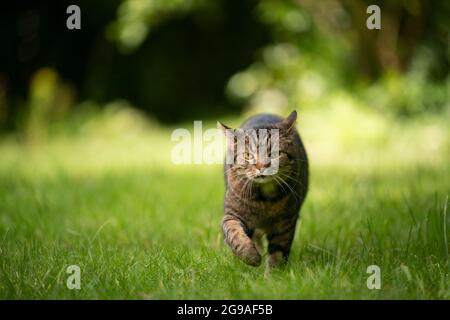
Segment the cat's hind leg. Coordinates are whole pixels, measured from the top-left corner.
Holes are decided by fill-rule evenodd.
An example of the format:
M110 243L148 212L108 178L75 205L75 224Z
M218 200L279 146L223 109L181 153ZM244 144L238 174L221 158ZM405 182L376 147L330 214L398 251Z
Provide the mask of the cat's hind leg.
M254 233L253 231L252 239L254 243L256 248L260 255L263 255L264 251L264 232L260 229L255 229Z
M273 268L283 265L287 262L295 232L296 224L296 219L289 222L287 221L281 224L271 232L267 235L268 245L268 254L266 270L266 277Z
M247 264L254 266L259 266L261 263L261 256L251 238L251 233L241 220L234 216L226 213L222 220L222 227L224 235L225 241L230 247L235 255L239 257L243 261Z

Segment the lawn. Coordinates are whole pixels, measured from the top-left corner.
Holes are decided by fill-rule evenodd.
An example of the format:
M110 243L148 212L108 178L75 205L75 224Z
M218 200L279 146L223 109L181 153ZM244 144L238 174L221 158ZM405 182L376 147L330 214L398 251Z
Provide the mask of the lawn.
M223 242L220 225L224 187L222 168L218 165L175 166L170 161L170 134L174 128L157 125L128 110L112 110L76 121L71 131L55 125L48 133L49 139L25 143L9 135L0 142L0 299L171 299L175 298L296 299L322 298L327 299L450 299L450 261L449 257L450 213L447 208L450 189L450 133L447 117L428 116L417 120L390 119L369 111L359 111L338 105L332 111L307 111L299 113L298 127L310 156L311 168L310 192L304 205L288 265L264 279L264 267L255 268L247 266L235 258ZM68 265L79 265L81 272L81 290L69 290L66 286ZM366 268L375 264L381 269L381 290L368 290ZM241 119L224 119L227 124L236 125ZM212 120L203 127L215 127Z

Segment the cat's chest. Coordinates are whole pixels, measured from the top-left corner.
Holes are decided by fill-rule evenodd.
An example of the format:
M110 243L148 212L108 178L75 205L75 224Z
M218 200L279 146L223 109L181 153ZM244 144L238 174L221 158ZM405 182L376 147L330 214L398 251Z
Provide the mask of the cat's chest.
M282 215L289 209L289 196L281 191L283 190L276 183L267 183L259 185L258 187L250 191L243 191L238 188L237 190L232 188L227 190L226 198L229 204L235 208L235 210L247 218L252 217L256 219L267 218Z
M258 216L273 216L278 215L286 211L286 207L288 203L289 197L282 193L279 187L276 183L267 183L259 186L258 191L259 194L255 197L254 201L252 201L254 212L256 212Z
M274 182L270 182L268 183L262 184L259 186L259 190L262 198L273 199L278 197L279 195L279 188Z

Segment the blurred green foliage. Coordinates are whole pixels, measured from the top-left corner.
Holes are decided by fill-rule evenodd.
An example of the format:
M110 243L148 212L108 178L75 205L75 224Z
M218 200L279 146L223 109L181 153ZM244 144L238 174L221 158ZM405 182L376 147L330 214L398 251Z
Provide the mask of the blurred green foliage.
M110 36L118 41L121 47L125 51L129 51L134 49L143 43L152 27L161 23L175 15L182 15L207 5L214 6L214 2L208 2L204 0L165 0L167 1L157 0L144 1L138 0L127 0L122 2L118 10L117 19L109 27Z
M55 5L45 1L1 13L5 27L0 33L10 45L2 52L0 58L0 127L26 131L54 120L53 113L73 116L80 102L93 101L100 106L121 98L160 121L170 123L195 119L212 119L228 114L266 111L284 113L291 109L329 108L338 96L350 96L358 107L373 109L386 115L403 116L418 116L428 113L447 113L449 106L450 82L449 72L450 61L449 28L450 6L448 1L380 1L382 30L367 30L366 25L368 1L332 0L317 1L231 0L206 1L202 0L126 0L90 2L82 0L77 3L82 8L82 30L75 32L65 29L65 9L69 2L62 1ZM48 97L35 98L35 81L48 88ZM55 77L38 77L44 72L51 72Z
M259 59L246 69L232 77L228 84L228 91L231 96L250 105L251 110L285 112L291 109L330 106L331 98L343 90L358 97L362 106L372 107L384 113L407 116L442 111L449 108L450 79L448 74L450 53L448 40L449 28L444 20L449 11L449 6L439 1L432 7L424 2L417 1L403 2L385 2L381 3L382 19L382 31L365 29L365 2L333 1L297 1L281 2L266 0L259 3L258 11L261 21L269 25L275 42L263 49ZM410 34L409 24L416 29L423 28L416 34ZM434 15L441 20L429 21ZM443 9L438 15L433 11Z

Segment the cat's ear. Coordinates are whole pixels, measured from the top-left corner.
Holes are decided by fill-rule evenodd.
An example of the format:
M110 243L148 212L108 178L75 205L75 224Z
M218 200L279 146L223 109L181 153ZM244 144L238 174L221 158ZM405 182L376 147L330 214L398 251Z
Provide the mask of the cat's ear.
M223 122L217 121L217 129L222 130L225 134L226 130L231 130L233 129L229 127L222 123Z
M234 129L231 128L219 121L217 121L217 129L221 131L226 139L228 145L233 145L233 143L235 143L234 133Z
M295 127L295 122L297 118L297 113L295 110L291 112L289 116L280 123L280 128L285 131L288 132L294 127Z

